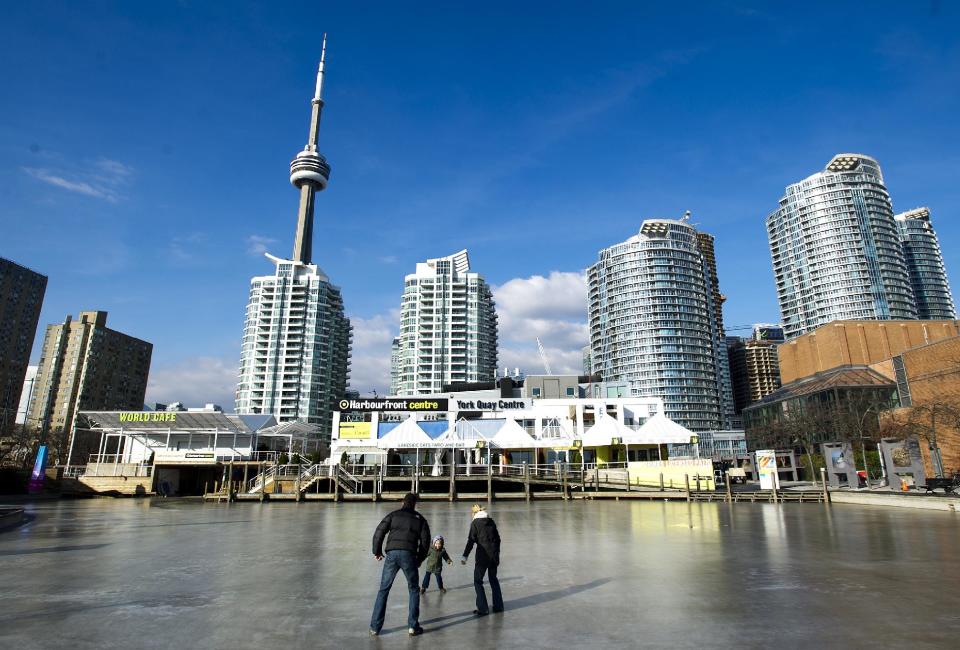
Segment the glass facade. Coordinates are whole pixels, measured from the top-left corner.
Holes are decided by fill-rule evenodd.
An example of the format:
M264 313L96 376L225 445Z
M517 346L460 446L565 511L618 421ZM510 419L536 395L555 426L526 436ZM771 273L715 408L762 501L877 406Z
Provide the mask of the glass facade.
M713 281L715 270L702 252L697 230L685 220L644 220L639 234L624 242L601 251L599 261L588 269L589 299L589 319L592 369L609 382L627 382L633 396L661 397L664 401L666 416L691 430L702 431L725 429L728 410L732 412L732 396L729 386L729 374Z
M918 315L898 229L879 165L875 159L857 154L841 154L833 158L824 170L788 187L778 209L767 217L766 224L783 326L788 339L835 320L876 319L916 319Z
M918 208L895 216L901 239L905 258L919 318L925 320L955 319L955 309L937 236L932 226L929 208Z

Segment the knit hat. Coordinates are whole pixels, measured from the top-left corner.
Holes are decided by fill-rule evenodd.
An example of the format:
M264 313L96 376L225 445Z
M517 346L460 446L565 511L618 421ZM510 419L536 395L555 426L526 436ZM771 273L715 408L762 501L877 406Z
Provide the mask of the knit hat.
M442 535L436 535L435 537L434 535L432 542L435 543L438 541L444 541L444 539Z

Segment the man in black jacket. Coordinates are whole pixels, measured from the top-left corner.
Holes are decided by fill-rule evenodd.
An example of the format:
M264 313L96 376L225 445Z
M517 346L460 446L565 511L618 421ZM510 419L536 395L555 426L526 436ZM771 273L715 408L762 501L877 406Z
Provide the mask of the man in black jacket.
M503 612L504 607L500 585L497 576L497 572L500 559L500 537L495 522L479 504L475 504L472 508L473 517L467 543L460 563L465 564L473 546L477 544L477 550L475 558L474 585L476 593L476 608L473 613L482 617L489 613L488 604L483 585L483 579L485 572L489 579L492 595L493 613Z
M427 556L431 541L430 528L425 518L415 510L417 495L409 493L403 498L403 506L387 515L378 525L373 537L373 555L379 561L387 557L382 572L380 588L376 600L370 625L370 635L378 635L384 623L387 598L397 573L402 570L407 581L409 593L408 610L408 634L414 636L424 632L418 622L420 601L418 568ZM384 552L384 538L387 539Z

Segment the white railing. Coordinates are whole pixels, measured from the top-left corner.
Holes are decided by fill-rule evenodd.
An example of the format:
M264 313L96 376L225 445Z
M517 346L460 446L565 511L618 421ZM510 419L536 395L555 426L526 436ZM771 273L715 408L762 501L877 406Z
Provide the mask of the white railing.
M273 480L278 466L273 465L248 481L246 493L254 493L263 489L266 483Z
M129 477L149 477L153 475L153 466L146 463L107 463L102 462L88 464L78 476L98 477L124 476Z

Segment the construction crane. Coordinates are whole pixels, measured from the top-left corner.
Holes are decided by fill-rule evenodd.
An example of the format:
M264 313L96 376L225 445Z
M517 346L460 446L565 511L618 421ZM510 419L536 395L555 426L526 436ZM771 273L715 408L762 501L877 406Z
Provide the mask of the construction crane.
M551 369L543 346L538 336L536 339L538 347L539 354L543 363L546 375L552 375Z

